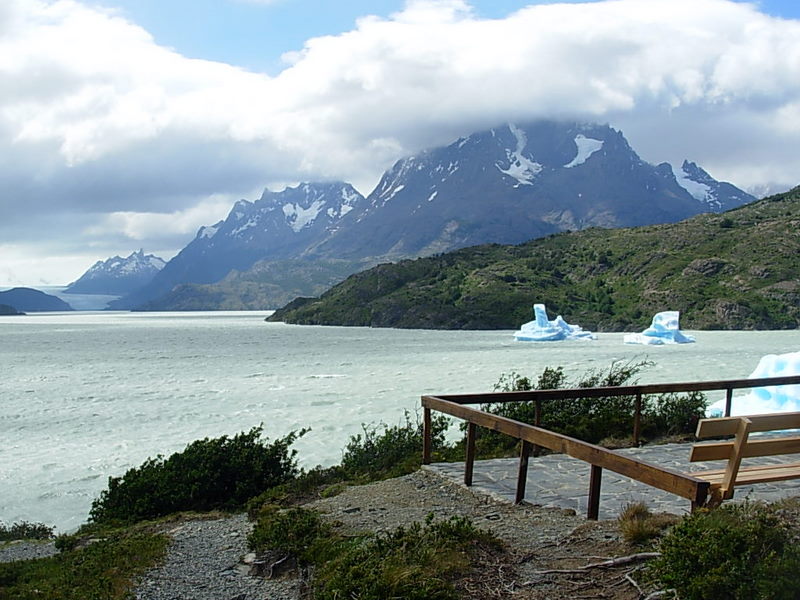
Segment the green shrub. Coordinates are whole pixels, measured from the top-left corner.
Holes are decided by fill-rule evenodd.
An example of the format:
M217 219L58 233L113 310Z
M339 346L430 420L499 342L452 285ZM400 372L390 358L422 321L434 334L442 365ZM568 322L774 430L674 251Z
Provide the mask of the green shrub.
M452 582L470 568L472 552L481 545L494 547L498 544L490 534L480 531L466 518L456 517L435 524L430 517L424 526L416 523L406 528L401 527L390 533L369 537L362 541L349 544L333 559L317 567L314 585L314 600L338 600L344 598L357 598L361 600L384 600L388 598L401 598L405 600L454 600L463 596L455 590Z
M635 396L621 396L598 398L575 398L542 402L541 424L544 428L593 443L598 443L606 438L627 439L632 435L635 404ZM648 361L634 362L614 361L607 370L590 369L574 382L568 380L561 367L545 367L534 386L530 379L514 372L502 375L493 390L501 392L574 388L610 387L636 384L636 375L654 364ZM694 392L687 395L667 394L642 399L641 435L651 437L693 433L697 420L704 416L706 399L703 394ZM483 405L483 410L529 424L535 423L535 402L510 402ZM480 455L501 455L510 453L517 446L517 440L493 431L482 431L477 444Z
M336 541L329 525L323 521L318 512L300 507L282 510L275 506L264 506L252 531L248 538L248 544L251 550L258 552L269 550L294 557L302 566L317 563L325 559L325 549Z
M436 523L430 514L424 525L417 523L387 533L345 539L323 521L317 512L301 508L282 510L277 507L264 507L248 541L251 549L260 553L269 551L292 556L301 567L314 566L313 588L315 600L340 600L346 598L357 598L361 600L383 600L390 598L409 600L447 600L459 598L451 582L469 570L474 550L480 549L499 549L499 543L491 534L478 530L467 518L455 517Z
M357 434L351 437L344 451L341 466L346 475L352 478L362 480L373 480L394 477L412 472L421 465L423 445L423 426L418 416L413 422L407 410L404 414L404 422L391 427L381 424L382 431L376 426L362 425L363 434ZM432 452L438 452L446 449L445 433L449 425L449 419L441 414L434 414L432 418Z
M708 404L706 396L700 392L691 392L687 394L667 393L644 398L642 420L642 434L649 437L668 436L693 435L696 430L698 421L705 417L705 412Z
M216 509L234 509L244 506L247 500L268 488L282 484L295 477L299 471L295 460L296 450L290 450L291 443L306 432L292 433L269 444L260 439L262 428L257 427L230 438L224 436L219 438L198 440L188 445L184 451L172 455L166 459L160 456L149 459L139 467L128 470L123 477L109 477L108 488L91 504L90 521L98 524L127 523L162 516L181 511L206 511Z
M54 528L41 523L32 523L23 521L7 526L0 521L0 542L14 540L44 540L52 538Z
M260 494L248 500L246 506L247 511L251 518L255 517L263 504L272 504L282 506L298 505L324 495L325 490L340 484L347 477L339 465L325 468L318 466L308 471L303 471L286 482L265 490Z
M711 511L701 510L689 515L673 528L660 544L661 556L650 565L650 574L665 587L675 589L682 600L788 600L800 597L800 585L796 578L800 565L800 549L789 527L776 510L766 505L747 502L743 504L727 504Z
M0 563L0 600L124 600L131 597L132 582L164 557L168 544L168 536L143 532L117 532L108 535L103 539L80 549L66 550L53 557L4 563Z
M667 513L653 514L643 502L633 502L626 505L621 512L617 520L620 531L624 540L631 545L644 545L649 543L660 536L665 529L679 521L679 517Z

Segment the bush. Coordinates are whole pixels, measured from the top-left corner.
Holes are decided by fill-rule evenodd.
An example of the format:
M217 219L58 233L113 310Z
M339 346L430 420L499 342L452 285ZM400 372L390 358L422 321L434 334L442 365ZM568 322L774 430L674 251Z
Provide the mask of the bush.
M169 542L168 536L138 531L123 532L116 531L81 549L64 549L56 556L34 560L24 560L0 564L0 600L123 600L131 598L132 582L164 558Z
M620 532L624 540L631 545L646 545L661 535L666 528L673 525L678 521L679 517L667 513L653 514L643 502L631 502L624 507L617 520Z
M661 556L650 565L650 574L665 587L675 589L682 600L788 600L800 597L800 585L795 578L800 566L800 549L792 536L790 528L775 509L766 505L747 502L743 504L728 504L710 511L700 510L684 518L662 541L660 546Z
M363 434L357 434L351 437L344 451L341 467L347 476L362 480L372 480L394 477L409 473L417 469L421 464L423 445L423 426L418 416L413 422L407 410L402 424L390 427L381 424L383 430L379 432L379 427L362 425ZM446 450L445 433L449 426L449 420L443 415L434 414L432 418L432 452Z
M267 489L260 494L251 498L247 501L246 508L249 516L254 519L257 515L262 505L267 504L282 506L299 505L325 495L326 491L341 485L346 476L339 465L325 468L318 466L310 470L301 472L295 477L284 483Z
M4 541L19 540L44 540L52 538L54 528L41 523L32 523L23 521L7 526L0 521L0 542Z
M452 582L470 568L472 552L480 546L497 547L497 542L490 535L476 529L468 519L458 516L435 524L429 516L425 526L415 523L406 529L402 527L390 533L369 537L362 541L349 544L333 559L318 567L314 583L314 600L337 600L343 598L358 598L362 600L384 600L388 598L401 598L405 600L453 600L464 596L456 591Z
M257 523L248 538L248 544L251 550L262 553L268 550L293 557L302 565L314 564L325 559L324 550L335 541L330 525L324 522L316 511L298 507L281 511L275 505L262 507Z
M100 524L127 523L158 517L181 511L205 511L217 509L229 510L241 507L251 498L266 489L287 482L299 473L295 459L296 451L289 449L292 443L306 432L292 433L269 444L260 439L262 428L257 427L230 438L224 436L219 438L198 440L189 444L183 452L176 453L165 459L160 456L126 472L123 477L110 477L107 489L91 504L90 521Z
M314 567L314 600L339 600L343 598L357 598L361 600L384 600L388 598L401 598L405 600L454 600L459 597L451 582L469 569L474 550L481 549L493 550L499 548L499 543L491 534L478 530L467 518L455 517L433 524L433 516L429 515L424 525L417 523L386 533L346 539L335 532L315 511L299 508L284 510L265 507L248 540L251 549L259 553L270 552L292 556L301 567Z
M592 443L598 443L607 438L625 439L632 435L636 399L632 396L599 398L577 398L542 402L541 427ZM501 376L493 390L501 392L573 388L614 387L635 384L637 374L654 363L648 361L634 362L614 361L607 370L590 369L574 382L568 380L561 367L545 367L534 386L530 379L513 372ZM686 395L668 394L642 398L642 434L649 437L693 433L697 421L705 415L706 399L700 392ZM535 402L514 402L483 405L483 410L529 424L535 423ZM509 453L517 445L517 440L492 431L482 431L478 443L478 450L483 455L500 455Z

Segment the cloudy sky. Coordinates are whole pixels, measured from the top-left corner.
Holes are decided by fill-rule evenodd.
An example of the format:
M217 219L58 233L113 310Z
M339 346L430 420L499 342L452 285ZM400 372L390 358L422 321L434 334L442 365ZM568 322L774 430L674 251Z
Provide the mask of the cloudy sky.
M368 194L383 171L399 158L497 124L545 118L606 122L621 130L644 159L651 162L694 160L716 177L753 191L786 189L800 182L800 4L796 0L749 2L729 0L608 0L558 3L509 0L1 0L0 15L0 286L64 284L77 278L97 260L143 248L168 259L191 240L199 227L225 217L236 199L256 199L265 187L276 190L301 181L346 180Z

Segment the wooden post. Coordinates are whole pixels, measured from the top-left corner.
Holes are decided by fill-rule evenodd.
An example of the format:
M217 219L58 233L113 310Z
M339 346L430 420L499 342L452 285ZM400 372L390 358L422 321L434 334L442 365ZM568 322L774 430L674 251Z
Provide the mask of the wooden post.
M726 406L724 416L726 417L730 417L732 408L732 401L733 389L729 386L726 390Z
M537 398L535 401L535 420L534 424L537 428L541 426L541 399ZM539 445L533 445L532 451L534 456L539 456L541 449Z
M587 510L587 519L592 520L597 520L599 516L599 508L602 472L602 468L591 464L589 492Z
M475 443L477 426L473 423L469 422L467 427L466 444L465 470L464 477L464 482L467 487L472 485L474 465L475 455Z
M638 447L640 444L641 416L642 404L642 395L640 391L636 396L635 405L634 423L633 434L633 441L635 446Z
M516 493L515 500L515 504L520 504L524 499L526 487L528 469L529 457L531 452L532 446L530 442L523 440L521 446L519 467Z
M431 440L432 436L431 425L431 409L426 407L423 410L423 455L422 460L423 464L431 464Z
M705 485L699 486L696 493L695 498L691 502L691 512L694 512L700 508L704 507L708 499L708 494L710 485L709 482L705 482L704 481Z

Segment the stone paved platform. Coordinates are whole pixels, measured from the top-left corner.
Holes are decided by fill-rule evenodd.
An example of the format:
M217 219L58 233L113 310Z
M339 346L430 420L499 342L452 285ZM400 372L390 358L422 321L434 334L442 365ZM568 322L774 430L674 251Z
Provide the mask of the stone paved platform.
M539 457L530 457L525 499L530 504L574 509L579 515L585 515L587 510L590 464L564 455L555 454ZM615 519L625 505L634 501L644 501L653 512L688 513L691 503L685 499L604 469L602 476L600 507L600 519ZM518 467L518 458L475 460L472 489L505 501L514 502ZM723 462L692 463L688 461L691 444L665 444L618 450L622 454L633 456L652 464L680 471L697 471L721 467ZM734 500L755 499L773 501L789 496L800 496L800 479L782 482L736 487ZM434 463L426 468L463 484L464 463ZM771 464L796 461L796 455L748 460L747 464Z

